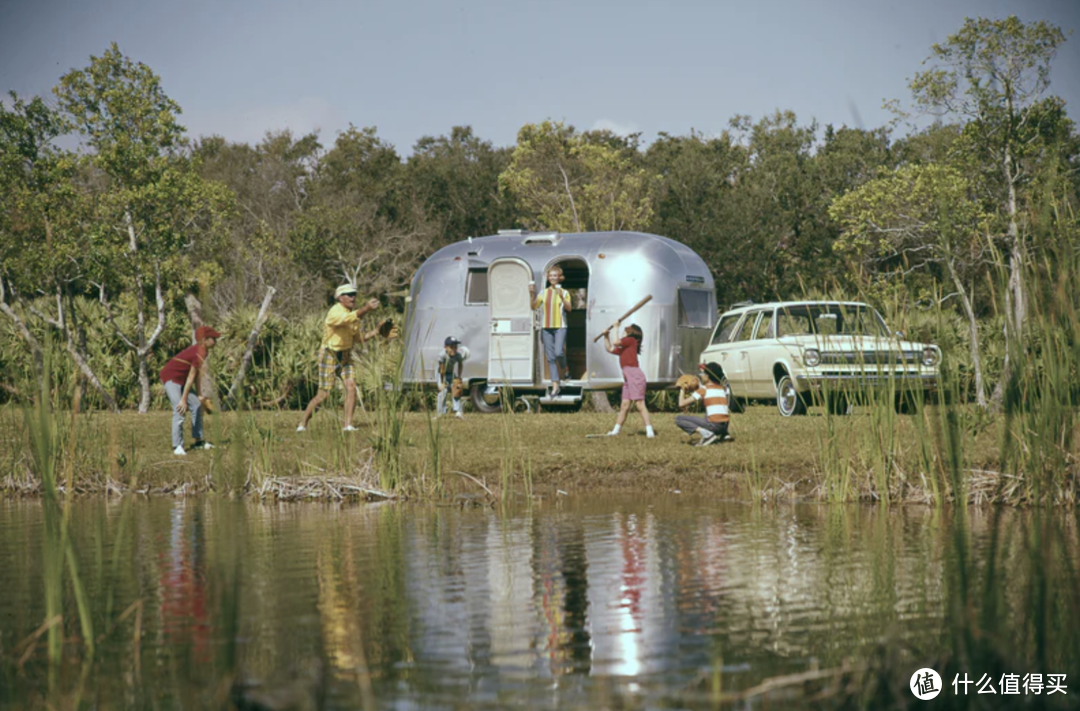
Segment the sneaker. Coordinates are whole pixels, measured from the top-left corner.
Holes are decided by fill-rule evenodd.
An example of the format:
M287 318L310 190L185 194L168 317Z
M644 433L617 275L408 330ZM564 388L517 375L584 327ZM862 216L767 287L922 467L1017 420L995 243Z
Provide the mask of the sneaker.
M344 427L343 428L342 432L351 432L358 431L358 428L353 426L354 425L348 425Z
M621 434L621 432L612 430L607 433L606 432L606 436L617 436Z
M729 434L725 434L721 441L726 442L735 441L735 437L733 435Z
M215 448L212 444L203 440L199 440L193 444L192 449L196 449L209 450Z
M173 454L177 456L185 456L186 452L182 445L177 447L173 450Z
M656 438L656 436L655 432L647 432L646 434L647 438Z
M715 433L711 433L707 436L702 437L700 441L693 445L699 447L706 446L711 444L717 440L717 436Z
M298 425L296 429L296 432L305 432L307 428L303 425Z
M457 419L462 420L464 419L463 413L462 412L458 412L454 415Z
M559 396L561 392L561 387L557 385L551 389L550 398L554 398Z

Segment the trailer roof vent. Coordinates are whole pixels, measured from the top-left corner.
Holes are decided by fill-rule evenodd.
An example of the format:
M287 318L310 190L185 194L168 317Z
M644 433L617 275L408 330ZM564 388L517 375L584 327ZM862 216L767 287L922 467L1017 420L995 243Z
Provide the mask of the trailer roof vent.
M549 233L531 233L527 235L523 241L523 245L534 245L551 246L556 245L560 240L561 236L559 233L551 232Z

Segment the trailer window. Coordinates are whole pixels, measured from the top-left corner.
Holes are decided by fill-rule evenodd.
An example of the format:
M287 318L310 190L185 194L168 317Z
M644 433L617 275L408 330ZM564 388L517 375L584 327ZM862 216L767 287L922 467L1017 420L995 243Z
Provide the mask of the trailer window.
M678 326L685 328L700 328L707 329L712 327L711 292L703 290L681 289L678 292L679 299Z
M488 288L488 274L487 269L470 269L468 272L466 290L466 305L485 305L489 303Z

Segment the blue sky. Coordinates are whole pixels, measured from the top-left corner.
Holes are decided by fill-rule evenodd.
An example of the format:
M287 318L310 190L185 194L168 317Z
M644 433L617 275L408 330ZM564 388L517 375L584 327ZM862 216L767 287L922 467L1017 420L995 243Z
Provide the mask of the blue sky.
M1068 30L1080 30L1080 0L915 0L885 3L868 0L651 1L552 0L526 3L509 0L312 0L287 2L244 0L95 0L6 0L0 4L0 91L46 95L65 71L85 66L115 40L125 54L150 66L162 78L166 92L183 107L183 121L192 135L219 134L236 141L258 141L267 130L319 131L325 146L347 125L377 126L378 134L405 155L422 135L445 135L453 125L472 125L476 134L498 145L513 145L520 125L553 117L583 129L606 127L620 132L640 131L647 142L661 132L682 136L692 130L718 134L737 113L758 118L777 109L792 109L802 121L874 128L888 121L883 99L908 99L907 83L931 48L961 26L965 16L1004 17L1012 13L1027 21L1046 19ZM1080 34L1074 34L1059 52L1053 71L1051 91L1065 98L1070 116L1080 122Z

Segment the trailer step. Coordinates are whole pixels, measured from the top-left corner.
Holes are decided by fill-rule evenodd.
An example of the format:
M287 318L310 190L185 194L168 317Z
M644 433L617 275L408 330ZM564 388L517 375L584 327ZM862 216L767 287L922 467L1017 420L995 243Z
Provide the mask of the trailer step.
M556 396L542 396L536 399L540 405L576 405L582 401L582 394L575 394L561 393Z

